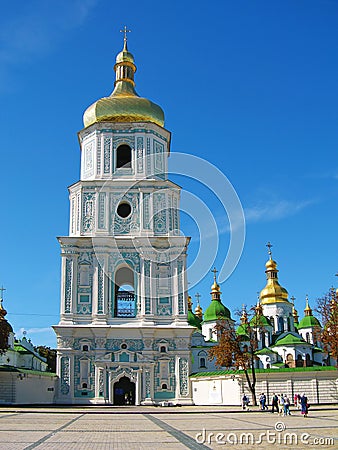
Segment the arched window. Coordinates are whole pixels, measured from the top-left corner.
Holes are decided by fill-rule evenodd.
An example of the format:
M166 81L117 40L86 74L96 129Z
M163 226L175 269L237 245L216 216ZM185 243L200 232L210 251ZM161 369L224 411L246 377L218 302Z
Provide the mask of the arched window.
M291 322L290 317L287 317L287 331L291 331Z
M162 353L166 353L166 346L161 346L160 349L161 354Z
M278 331L280 332L284 332L284 319L283 317L279 317L278 320Z
M87 383L82 383L82 388L85 389L87 388Z
M206 368L206 362L204 357L201 357L200 360L200 368Z
M309 344L310 342L310 334L308 331L306 334L306 340Z
M302 355L298 354L297 356L296 363L296 367L303 367L304 364L303 361Z
M260 335L261 339L261 342L262 348L266 347L266 339L265 332L261 332L261 337Z
M82 351L88 351L89 349L88 345L83 345L82 347Z
M162 389L164 390L168 389L167 384L165 383L162 384Z
M134 282L134 274L132 270L128 267L120 267L116 272L115 278L114 295L115 296L114 303L114 317L136 317Z
M117 148L116 153L116 168L131 168L131 148L127 145L121 145Z

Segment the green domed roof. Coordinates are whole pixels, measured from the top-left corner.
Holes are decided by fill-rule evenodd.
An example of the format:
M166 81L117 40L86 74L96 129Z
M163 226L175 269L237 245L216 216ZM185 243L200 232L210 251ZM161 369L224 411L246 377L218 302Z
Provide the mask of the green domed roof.
M244 324L241 324L237 327L236 332L237 335L242 337L244 339L250 340L248 339L250 339L248 335L248 324L246 323L242 323Z
M255 315L250 321L250 325L256 327L272 327L270 320L265 316L263 315Z
M312 345L307 342L299 335L296 333L290 332L286 332L279 336L275 343L272 347L284 346L300 344L305 345Z
M210 304L206 310L204 314L204 322L211 321L216 321L220 319L231 319L230 312L228 308L224 306L220 300L212 300Z
M199 329L201 329L201 320L190 310L188 310L187 318L189 325L190 325Z
M303 317L297 326L297 329L309 328L314 327L321 327L319 320L315 317L311 315Z

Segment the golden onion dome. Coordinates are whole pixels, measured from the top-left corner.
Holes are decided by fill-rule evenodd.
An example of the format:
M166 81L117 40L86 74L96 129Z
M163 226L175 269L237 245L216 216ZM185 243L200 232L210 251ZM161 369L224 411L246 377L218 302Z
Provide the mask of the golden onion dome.
M220 292L220 287L216 281L217 280L215 280L211 287L211 293L218 292Z
M267 277L267 283L265 287L260 293L259 297L261 305L275 303L284 302L288 302L288 293L286 289L279 284L278 279L278 275L277 265L276 261L275 261L270 258L267 262L265 266L267 267L265 272Z
M195 315L201 319L202 319L203 315L203 311L201 306L198 304L195 309Z
M190 295L188 295L187 302L188 307L188 311L191 311L192 309L192 299Z
M275 260L270 259L266 262L265 266L267 270L273 270L277 268L277 264Z
M101 98L88 107L84 114L83 119L84 127L88 127L94 123L106 121L113 122L151 122L164 127L164 113L161 107L147 99L141 97L136 93L135 88L134 76L136 69L133 55L128 51L126 38L125 36L123 50L117 55L114 67L116 78L114 85L114 89L110 96Z
M310 306L309 305L308 295L306 295L306 305L304 310L305 316L311 316L312 314L312 310Z
M125 44L123 50L119 53L117 54L116 59L116 63L129 62L133 64L134 64L134 58L132 54L127 50L127 45L125 40Z

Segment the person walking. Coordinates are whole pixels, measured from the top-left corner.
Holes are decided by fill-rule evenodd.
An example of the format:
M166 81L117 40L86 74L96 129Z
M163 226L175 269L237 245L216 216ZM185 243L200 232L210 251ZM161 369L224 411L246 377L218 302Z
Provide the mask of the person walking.
M268 410L268 408L266 404L266 397L264 393L262 393L260 397L260 400L261 410Z
M280 394L279 398L278 399L278 414L284 416L284 403L285 403L284 399L283 394Z
M308 413L308 409L309 405L308 404L308 400L304 392L300 399L301 409L301 414L305 417L303 418L307 417Z
M284 395L284 416L291 415L290 408L290 401L287 395Z
M249 411L249 407L248 406L250 401L248 397L244 394L242 398L242 406L243 410L245 410Z
M272 404L272 411L271 411L273 414L276 408L276 412L278 412L278 397L274 392L273 394L272 401L271 406Z

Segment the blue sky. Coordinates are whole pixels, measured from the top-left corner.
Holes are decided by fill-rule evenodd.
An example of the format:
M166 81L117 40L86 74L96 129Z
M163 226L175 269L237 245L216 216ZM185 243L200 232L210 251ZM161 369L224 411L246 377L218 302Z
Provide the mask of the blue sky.
M240 198L246 217L246 240L240 261L233 273L222 285L223 301L231 310L255 303L258 293L265 285L266 241L273 242L273 256L278 263L280 282L296 299L296 307L302 314L306 293L313 307L316 299L338 282L334 275L337 271L338 175L337 147L338 143L338 2L327 0L299 0L175 1L165 2L145 1L113 2L106 0L33 0L4 2L0 19L0 100L1 148L0 153L2 198L0 285L4 284L7 315L19 338L24 328L34 344L56 345L50 326L59 322L60 258L56 236L68 234L68 186L79 179L79 147L76 134L82 127L82 113L94 100L111 93L114 78L113 67L115 56L122 47L121 29L126 24L131 30L128 43L137 65L136 82L137 92L161 105L165 112L166 128L172 132L171 152L188 153L207 160L226 175ZM209 207L221 233L215 263L219 268L226 256L229 237L225 217L217 198L206 189L186 177L175 177L184 189L197 195ZM212 275L206 266L207 275L189 291L193 297L199 290L203 309L209 304ZM183 214L182 229L188 235L192 235L189 265L197 254L197 225Z

